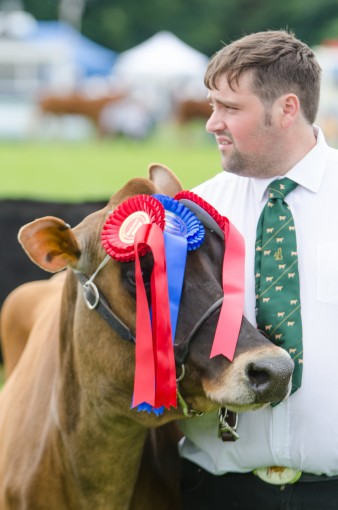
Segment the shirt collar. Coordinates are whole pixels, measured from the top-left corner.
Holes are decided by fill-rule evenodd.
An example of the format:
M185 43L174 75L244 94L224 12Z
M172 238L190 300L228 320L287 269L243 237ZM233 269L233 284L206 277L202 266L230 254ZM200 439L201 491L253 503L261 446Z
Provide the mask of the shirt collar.
M293 180L303 187L315 193L319 191L320 185L323 177L327 156L327 151L328 147L323 134L320 128L314 126L317 141L316 145L306 154L306 156L293 167L283 176L264 179L252 178L253 185L257 199L259 202L263 201L265 192L269 184L274 180L280 178L287 177Z

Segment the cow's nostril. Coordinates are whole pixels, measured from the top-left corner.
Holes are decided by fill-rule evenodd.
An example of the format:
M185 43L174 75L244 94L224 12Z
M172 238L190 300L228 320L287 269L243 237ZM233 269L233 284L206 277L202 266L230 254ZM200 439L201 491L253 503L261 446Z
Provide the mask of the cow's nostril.
M262 389L268 384L270 380L270 376L269 371L265 370L260 367L256 367L252 364L248 367L247 371L247 375L251 386L254 390L258 391Z
M256 402L277 402L283 400L287 395L290 389L290 381L293 369L293 363L290 357L284 356L280 356L278 357L263 357L254 361L247 362L246 370L247 382L251 389L255 394Z

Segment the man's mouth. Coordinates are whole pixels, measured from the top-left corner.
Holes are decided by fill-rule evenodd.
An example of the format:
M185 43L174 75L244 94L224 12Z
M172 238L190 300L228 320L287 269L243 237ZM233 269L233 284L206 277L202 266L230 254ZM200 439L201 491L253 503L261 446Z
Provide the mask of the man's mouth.
M223 137L217 137L216 139L219 149L223 149L231 145L232 145L232 143L231 139Z

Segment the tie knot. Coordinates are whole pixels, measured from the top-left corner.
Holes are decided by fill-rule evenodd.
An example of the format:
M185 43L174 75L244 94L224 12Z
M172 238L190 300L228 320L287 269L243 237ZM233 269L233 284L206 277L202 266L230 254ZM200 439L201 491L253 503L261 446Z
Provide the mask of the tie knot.
M270 183L268 187L269 195L269 199L280 199L284 200L284 199L288 193L295 189L298 184L290 179L286 177L282 179L278 179Z

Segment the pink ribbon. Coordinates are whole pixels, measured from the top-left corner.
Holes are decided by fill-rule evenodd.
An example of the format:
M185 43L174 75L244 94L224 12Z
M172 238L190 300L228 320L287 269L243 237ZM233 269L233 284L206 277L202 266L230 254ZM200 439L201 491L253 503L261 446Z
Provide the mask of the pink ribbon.
M221 354L228 358L231 362L233 360L239 334L242 321L244 306L244 289L245 267L244 261L245 255L245 247L243 237L230 221L224 217L225 252L223 261L222 280L224 294L224 298L214 339L210 356L211 357Z

